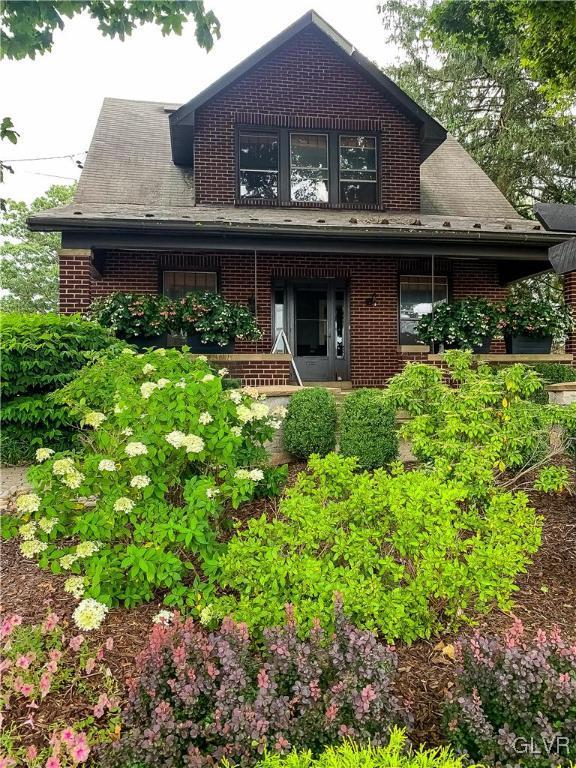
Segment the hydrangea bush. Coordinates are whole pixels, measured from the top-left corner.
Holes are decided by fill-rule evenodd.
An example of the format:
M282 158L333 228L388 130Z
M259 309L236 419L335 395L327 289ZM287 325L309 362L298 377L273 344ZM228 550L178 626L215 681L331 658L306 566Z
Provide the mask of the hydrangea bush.
M138 660L139 678L132 682L124 715L126 727L120 740L109 749L103 765L119 767L160 768L170 765L217 766L224 757L235 765L252 766L265 751L282 754L294 749L310 749L313 754L348 737L377 746L387 744L392 726L406 724L406 717L391 688L396 662L395 652L368 632L358 630L346 622L337 604L334 633L326 636L317 624L300 640L291 610L285 626L266 630L261 648L252 642L246 626L226 618L218 631L207 633L190 620L156 624L147 647Z
M106 663L106 654L114 647L111 637L98 647L80 635L67 634L58 615L50 612L41 625L25 625L19 615L6 615L0 626L0 643L2 648L0 698L4 719L0 743L0 765L6 767L24 765L30 768L64 768L85 763L94 747L113 739L119 729L119 702L117 686ZM65 709L71 695L75 700L74 721L61 720L60 712Z
M222 374L214 374L204 358L188 363L185 374L180 369L181 352L160 350L143 355L126 356L133 373L117 379L114 405L105 411L84 410L81 423L85 431L85 451L72 455L53 454L48 447L38 450L39 464L29 472L34 491L17 499L22 555L39 558L40 566L69 574L66 589L83 600L73 615L80 629L96 628L105 616L106 606L122 603L129 606L152 598L157 589L167 590L167 602L181 604L187 599L188 585L210 574L219 549L218 532L225 519L227 505L234 507L251 498L259 485L267 486L267 477L275 470L259 468L265 457L263 445L280 423L253 389L223 389ZM167 372L171 360L178 375L161 375L161 360Z
M540 629L534 639L526 638L521 621L517 619L504 638L476 634L456 645L458 668L457 685L446 706L445 721L447 735L456 749L474 759L502 766L522 766L528 768L543 768L556 765L572 765L576 758L576 644L564 640L556 630L548 634Z

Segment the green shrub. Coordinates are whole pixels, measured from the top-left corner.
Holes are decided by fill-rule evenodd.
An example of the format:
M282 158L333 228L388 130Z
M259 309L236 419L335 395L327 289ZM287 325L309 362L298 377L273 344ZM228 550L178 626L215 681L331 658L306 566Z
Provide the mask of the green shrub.
M118 352L122 345L109 332L95 323L88 322L77 316L62 316L51 314L1 314L0 319L2 335L2 372L0 382L3 404L2 460L7 463L19 463L29 460L37 446L48 444L57 449L71 447L76 431L67 409L53 402L48 394L70 381L85 364L93 361L107 351Z
M84 370L66 391L73 413L79 414L83 432L83 449L72 455L54 454L47 448L37 455L39 463L28 472L34 492L18 498L20 549L25 557L39 556L40 566L81 576L80 594L104 603L132 605L152 599L157 589L165 590L168 605L199 604L190 583L213 571L213 561L219 549L219 524L225 522L226 510L252 498L259 483L273 488L275 471L257 467L265 459L264 442L270 439L278 422L255 392L235 389L224 393L220 376L214 375L204 359L193 360L178 350L159 350L138 356L128 351L119 358L102 361ZM106 377L117 388L110 403L110 388L102 402L109 406L98 412L87 404L88 396Z
M285 756L267 755L255 768L465 768L466 763L446 748L432 749L421 748L416 751L410 749L405 732L395 727L390 734L390 743L385 747L359 746L351 742L347 742L340 746L328 748L316 758L308 751L299 753L293 752Z
M542 388L533 394L531 399L539 403L548 404L548 393L546 389L548 385L559 383L576 381L576 368L570 365L558 363L532 363L529 367L538 373L541 378L542 384Z
M326 388L317 387L302 389L291 396L289 403L283 433L283 440L285 449L294 456L304 459L313 454L325 455L335 448L337 418L335 398Z
M398 441L395 426L395 408L380 390L362 389L353 392L346 397L342 407L340 423L340 452L345 456L356 456L360 469L372 469L387 465L398 456Z
M523 571L540 542L541 524L524 493L502 493L493 488L481 505L473 502L467 482L436 470L421 469L406 472L398 465L392 474L382 469L358 474L355 459L332 454L324 458L312 457L309 463L310 474L303 472L281 500L277 519L255 518L231 540L220 559L219 582L227 593L214 601L218 615L230 615L257 630L281 622L285 603L291 603L302 626L309 626L317 616L325 626L331 621L333 592L342 593L345 612L357 626L378 631L390 641L398 639L410 642L474 617L496 605L508 610L516 576Z

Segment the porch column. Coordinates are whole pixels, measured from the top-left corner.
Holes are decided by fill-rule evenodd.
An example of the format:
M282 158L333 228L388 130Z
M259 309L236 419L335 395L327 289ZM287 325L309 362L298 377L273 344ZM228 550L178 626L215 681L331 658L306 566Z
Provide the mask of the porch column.
M59 261L59 311L63 314L83 313L87 310L91 302L91 288L92 254L91 249L60 249L58 253Z
M575 326L569 335L566 342L566 352L575 355L574 361L576 364L576 270L563 275L563 282L564 298L567 306L571 309L575 325Z

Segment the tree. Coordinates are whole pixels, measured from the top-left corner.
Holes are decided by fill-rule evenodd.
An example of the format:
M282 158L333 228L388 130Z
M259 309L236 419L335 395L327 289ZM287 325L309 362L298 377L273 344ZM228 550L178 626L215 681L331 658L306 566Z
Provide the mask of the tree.
M576 152L574 138L576 130L575 111L557 104L553 110L536 82L530 78L523 67L519 41L512 29L497 45L490 30L463 35L449 34L439 28L436 15L445 19L449 0L439 0L431 5L427 0L386 0L378 7L389 33L387 40L399 45L404 60L387 73L418 102L441 122L460 141L518 210L524 214L531 213L532 201L576 203ZM505 3L495 0L489 4L484 2L485 15L489 16L488 8L498 10ZM457 13L461 14L476 1L455 3ZM507 25L492 21L502 35Z
M3 0L0 18L0 30L2 38L2 48L1 55L11 59L35 58L37 54L43 54L52 50L54 29L64 29L64 17L71 18L85 11L98 22L97 27L102 34L113 38L117 36L123 40L132 33L137 26L153 22L161 27L163 35L182 33L183 25L191 16L196 25L195 35L199 46L209 51L220 34L220 24L212 11L205 11L203 0Z
M58 289L58 275L57 250L60 246L60 234L33 232L28 229L26 222L29 215L46 209L68 204L72 201L75 186L55 185L50 187L44 195L36 199L29 205L21 201L7 200L5 213L0 228L0 235L3 241L0 246L0 283L6 293L0 297L0 310L5 311L32 312L57 311Z

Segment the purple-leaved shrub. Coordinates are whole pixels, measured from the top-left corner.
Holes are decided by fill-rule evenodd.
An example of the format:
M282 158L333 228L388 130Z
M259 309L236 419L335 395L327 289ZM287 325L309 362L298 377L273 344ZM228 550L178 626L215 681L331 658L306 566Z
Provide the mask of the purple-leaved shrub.
M246 626L225 618L219 630L209 633L191 620L174 619L173 623L155 626L139 661L140 676L132 682L124 715L125 731L104 757L104 765L151 767L187 766L200 767L218 765L224 757L235 765L253 766L264 753L285 753L293 749L310 749L314 755L346 738L378 746L387 744L392 726L407 724L407 716L390 689L397 661L394 649L378 641L372 632L357 629L345 620L340 604L335 606L335 630L327 636L316 622L306 638L299 638L292 610L288 607L286 626L265 630L262 645L254 645Z
M472 759L486 762L491 765L511 767L542 768L550 766L571 765L576 758L576 644L564 641L557 630L548 634L540 629L532 641L525 638L522 623L517 619L503 639L478 633L457 645L457 659L460 665L457 686L450 696L445 712L445 724L450 741L459 753L467 753Z

